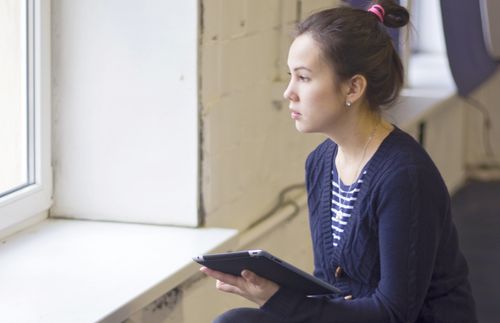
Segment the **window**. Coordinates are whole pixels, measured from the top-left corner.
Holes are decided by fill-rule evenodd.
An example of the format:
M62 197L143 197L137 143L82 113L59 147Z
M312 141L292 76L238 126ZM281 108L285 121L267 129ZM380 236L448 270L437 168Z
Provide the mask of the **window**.
M409 43L402 42L407 48L403 49L404 53L403 56L407 69L407 83L409 88L422 89L454 89L453 82L447 59L441 15L440 5L439 1L431 0L405 0L400 2L407 7L410 12L412 25L408 27L409 37Z
M24 0L0 0L0 71L0 142L0 236L8 234L12 226L27 220L47 210L50 204L51 179L50 166L50 131L49 127L50 113L49 106L50 102L49 47L48 37L49 23L41 18L48 17L48 1Z
M26 61L27 57L26 39L27 32L26 28L27 18L25 4L21 1L5 0L0 2L0 38L2 42L0 46L0 70L5 71L0 74L0 152L1 159L0 176L0 197L29 184L28 153L28 111L27 100L28 94Z

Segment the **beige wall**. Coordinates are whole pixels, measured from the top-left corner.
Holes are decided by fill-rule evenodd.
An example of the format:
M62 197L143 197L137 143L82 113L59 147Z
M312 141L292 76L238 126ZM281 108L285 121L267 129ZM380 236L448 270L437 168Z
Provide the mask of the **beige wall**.
M486 110L491 120L491 126L489 136L493 153L493 157L486 154L484 137L483 133L484 129L483 114L478 109L467 103L463 103L465 110L467 122L467 127L464 136L466 139L466 147L465 162L471 171L481 165L487 165L492 166L492 172L486 171L486 174L500 179L500 145L499 141L500 137L500 105L499 101L500 79L500 68L494 75L480 87L470 95L473 98L481 103Z
M463 161L465 152L464 136L465 128L465 116L462 102L455 96L445 101L425 119L426 125L424 144L425 148L435 163L444 179L450 193L457 191L463 184L465 180L465 166Z
M201 164L202 200L207 226L235 227L242 230L271 209L280 191L289 185L303 181L304 162L307 154L322 137L298 134L289 116L287 106L282 97L287 75L286 60L291 30L298 16L303 16L317 8L334 5L338 1L302 1L302 11L297 13L297 2L289 0L204 0L201 48L201 83L202 157Z

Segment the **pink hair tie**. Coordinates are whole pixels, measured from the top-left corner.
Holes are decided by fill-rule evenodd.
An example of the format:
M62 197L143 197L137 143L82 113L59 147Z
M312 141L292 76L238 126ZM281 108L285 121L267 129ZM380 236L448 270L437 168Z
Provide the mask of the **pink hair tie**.
M385 10L384 9L381 5L375 4L368 9L368 13L369 12L377 16L381 23L385 22L384 21Z

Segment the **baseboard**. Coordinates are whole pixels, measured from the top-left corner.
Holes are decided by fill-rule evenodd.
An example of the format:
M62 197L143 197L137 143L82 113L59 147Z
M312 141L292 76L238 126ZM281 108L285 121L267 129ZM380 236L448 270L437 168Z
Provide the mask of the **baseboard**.
M468 165L466 168L466 173L467 179L485 181L500 180L500 164L481 164L477 165Z

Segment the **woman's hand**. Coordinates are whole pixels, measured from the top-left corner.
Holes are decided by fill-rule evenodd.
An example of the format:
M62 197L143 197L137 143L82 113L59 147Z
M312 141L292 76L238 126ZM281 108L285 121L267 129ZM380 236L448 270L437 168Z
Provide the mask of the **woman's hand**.
M240 276L235 276L210 269L206 267L201 267L200 270L207 275L217 280L216 284L216 288L221 291L227 292L239 295L255 303L260 306L264 305L278 290L279 286L275 283L259 276L252 272L247 270L243 270Z

